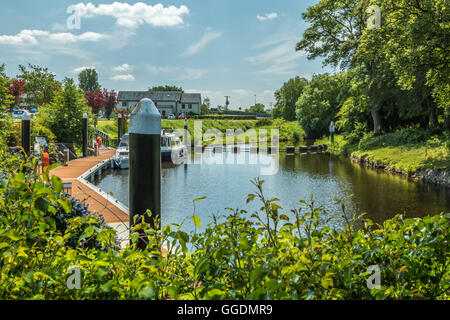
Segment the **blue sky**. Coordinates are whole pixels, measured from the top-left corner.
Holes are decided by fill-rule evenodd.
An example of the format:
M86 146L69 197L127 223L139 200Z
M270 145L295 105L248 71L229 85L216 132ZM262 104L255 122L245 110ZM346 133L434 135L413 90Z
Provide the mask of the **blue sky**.
M199 92L210 98L213 106L224 105L226 95L230 96L231 108L246 107L254 104L255 94L257 101L266 105L275 101L273 94L288 79L298 75L310 78L313 73L334 72L329 68L323 68L321 60L308 61L303 52L295 52L294 48L306 27L300 15L308 7L318 1L306 0L255 0L123 1L94 1L84 2L57 0L17 0L4 2L0 14L0 63L6 63L8 76L15 77L18 73L17 65L29 63L47 67L61 80L65 77L77 78L79 71L87 67L95 67L99 74L99 81L102 86L113 90L145 90L152 86L166 84L180 86L188 92ZM79 30L74 19L69 21L75 29L67 27L67 21L71 14L66 11L73 4L80 19Z

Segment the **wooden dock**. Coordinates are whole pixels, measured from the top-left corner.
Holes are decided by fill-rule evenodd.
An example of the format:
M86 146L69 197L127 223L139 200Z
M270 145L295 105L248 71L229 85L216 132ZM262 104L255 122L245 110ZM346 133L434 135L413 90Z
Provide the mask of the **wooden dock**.
M72 182L72 188L71 195L76 199L87 204L90 211L103 217L108 225L124 224L128 224L129 220L128 214L122 209L93 189L79 179L80 177L103 161L110 159L115 154L116 150L101 149L98 156L79 159L68 162L68 166L61 166L51 171L51 175L55 175L61 178L63 182Z

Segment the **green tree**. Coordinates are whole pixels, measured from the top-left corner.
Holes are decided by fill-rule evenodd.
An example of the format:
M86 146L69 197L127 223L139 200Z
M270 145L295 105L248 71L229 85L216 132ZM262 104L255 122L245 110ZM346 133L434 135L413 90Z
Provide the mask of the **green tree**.
M169 92L173 91L178 92L182 92L183 94L184 90L183 91L182 87L171 86L169 85L166 85L162 86L155 86L149 89L148 91L153 92L159 92L157 91L164 92Z
M96 92L101 87L98 81L98 74L96 70L92 68L93 69L85 69L78 74L79 86L83 91L84 93L89 92Z
M398 79L398 83L403 89L410 90L417 88L425 88L422 95L423 107L427 112L430 127L438 127L437 116L444 115L446 129L450 129L450 80L448 75L450 68L450 52L448 44L450 40L449 24L450 18L450 10L447 1L437 0L418 1L414 0L388 0L383 2L383 8L386 12L386 28L390 33L385 43L386 51L386 58L390 61L392 68Z
M38 119L39 122L44 123L49 127L56 137L56 140L60 142L73 143L81 145L82 141L82 133L80 129L82 126L82 118L84 113L89 114L89 108L86 103L83 92L75 84L74 79L66 78L63 82L63 86L62 90L58 91L53 102L44 106L41 110Z
M250 107L247 111L253 113L263 113L267 112L265 110L265 105L260 103L258 103L255 105Z
M12 125L11 116L6 113L12 103L14 97L9 94L9 87L11 80L7 76L5 72L5 66L3 63L0 67L0 148L6 147L6 142L8 134L12 129Z
M283 117L285 120L292 121L296 120L296 103L306 85L308 84L308 80L304 78L296 77L284 83L283 85L275 94L276 101L274 114L276 115L275 118L279 115Z
M300 124L310 138L318 138L327 133L330 122L335 120L336 116L345 97L342 91L345 91L343 74L334 75L324 74L319 75L314 75L312 79L304 89L296 104L297 108L296 113Z
M61 87L61 83L55 80L55 74L51 72L46 68L35 65L29 64L27 70L27 67L23 65L19 65L19 71L22 73L16 77L19 79L25 80L27 85L25 91L27 98L25 99L26 103L33 105L41 106L52 102L57 92Z
M358 57L363 59L357 59L356 53L359 47L362 35L366 27L366 23L369 16L366 11L370 4L368 1L358 0L321 0L319 3L308 8L306 12L302 14L303 19L311 25L305 31L301 40L296 46L296 50L302 50L308 52L308 59L312 59L323 56L325 65L339 66L344 69L349 68L362 63L369 77L376 74L375 63L373 57L365 56ZM378 105L372 103L371 110L374 131L377 133L381 132L381 123L382 117L380 113L380 109Z

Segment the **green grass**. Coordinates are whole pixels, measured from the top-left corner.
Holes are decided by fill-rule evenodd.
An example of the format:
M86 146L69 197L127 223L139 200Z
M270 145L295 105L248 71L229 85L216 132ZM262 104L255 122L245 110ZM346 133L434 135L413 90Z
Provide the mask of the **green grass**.
M188 120L188 129L191 134L194 132L194 121L201 121L202 125L202 129L204 133L209 130L213 129L217 129L223 134L225 134L227 129L240 130L246 131L250 129L255 129L258 135L260 129L267 129L270 136L270 129L280 129L280 140L297 145L298 143L302 142L304 133L303 129L299 126L297 122L285 122L278 127L273 125L272 121L246 120L213 120L207 119L205 120ZM99 120L98 123L97 128L110 135L111 139L117 139L117 120ZM170 120L162 119L162 127L169 129L184 129L184 120Z
M346 140L344 136L340 135L335 136L335 143L331 145L330 150L335 153L342 153L349 154L357 158L366 157L369 161L381 163L389 168L409 174L421 169L445 169L450 170L450 137L447 135L430 135L422 130L405 129L392 133L379 136L367 135L356 143L351 143ZM322 138L316 142L316 144L329 143L329 138Z

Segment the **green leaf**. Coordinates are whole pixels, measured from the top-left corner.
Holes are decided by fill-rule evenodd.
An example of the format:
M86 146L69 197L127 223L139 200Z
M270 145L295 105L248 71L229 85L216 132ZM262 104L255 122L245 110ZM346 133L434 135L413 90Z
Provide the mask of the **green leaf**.
M192 216L192 219L195 224L197 227L198 228L200 229L201 227L201 222L199 217L197 216Z
M195 199L195 200L192 201L194 202L198 202L203 200L207 198L208 197L204 196L203 197Z
M5 236L9 238L14 241L17 241L23 238L22 237L16 230L9 229L11 230L9 230L2 235Z
M70 201L68 200L70 199L58 199L58 202L66 213L68 214L72 212L72 206Z
M153 299L155 296L155 291L153 286L151 285L147 285L142 289L140 290L139 294L142 298L147 299Z
M90 227L87 227L81 236L80 235L79 241L81 241L92 236L94 232L95 231L93 226L88 226Z
M63 189L63 184L62 180L58 177L54 175L53 175L51 179L51 181L53 188L56 194L57 193L61 193L61 192Z

